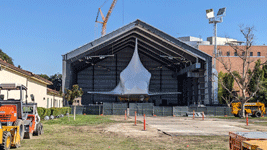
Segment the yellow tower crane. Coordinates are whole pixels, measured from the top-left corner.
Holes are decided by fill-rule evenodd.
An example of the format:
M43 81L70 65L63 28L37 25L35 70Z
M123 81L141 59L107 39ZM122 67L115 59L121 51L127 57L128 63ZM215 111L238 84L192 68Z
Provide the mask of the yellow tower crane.
M102 35L103 37L106 33L106 28L107 22L115 5L117 1L118 0L113 0L113 1L107 14L106 17L104 16L101 10L101 8L105 3L100 7L99 7L97 15L96 20L95 22L103 24L102 25L101 37ZM98 21L99 12L100 12L103 22Z

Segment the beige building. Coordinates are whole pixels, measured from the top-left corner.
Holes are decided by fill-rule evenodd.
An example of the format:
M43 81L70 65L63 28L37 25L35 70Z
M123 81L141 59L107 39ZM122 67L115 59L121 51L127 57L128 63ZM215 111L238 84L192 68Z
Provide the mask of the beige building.
M47 85L51 85L53 83L52 82L41 77L31 72L21 69L10 64L0 59L0 83L17 83L22 84L28 88L27 94L28 96L28 102L32 101L31 100L30 95L33 94L34 96L35 101L38 105L38 107L50 108L51 107L62 107L63 105L62 101L62 97L60 97L58 92L47 88ZM1 91L5 98L3 99L11 98L18 99L19 95L18 91L11 91L9 92ZM26 97L26 93L24 91L23 95ZM23 99L26 101L26 98ZM52 91L54 92L49 92Z
M48 88L47 89L47 93L46 102L47 102L46 106L48 106L45 108L58 107L63 107L63 99L60 95L58 91Z

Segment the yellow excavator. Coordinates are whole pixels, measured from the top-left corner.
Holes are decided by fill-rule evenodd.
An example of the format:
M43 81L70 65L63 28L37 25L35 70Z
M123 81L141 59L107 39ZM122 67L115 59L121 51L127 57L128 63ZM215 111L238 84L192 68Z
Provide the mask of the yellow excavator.
M245 113L249 115L249 116L256 117L260 117L264 114L266 114L265 109L265 104L260 102L252 102L248 103L245 103ZM241 102L233 102L231 105L232 110L231 113L234 114L235 117L240 117L241 115Z

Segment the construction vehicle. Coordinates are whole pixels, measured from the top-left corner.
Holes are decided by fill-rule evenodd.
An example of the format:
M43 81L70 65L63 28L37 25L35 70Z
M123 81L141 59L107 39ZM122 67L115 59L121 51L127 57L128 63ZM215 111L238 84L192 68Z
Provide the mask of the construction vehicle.
M43 134L43 126L40 122L40 118L38 114L37 107L37 103L26 103L28 104L23 104L23 113L27 113L28 114L27 121L30 121L30 123L25 125L25 133L24 137L27 138L31 139L33 134L34 135L38 136L42 134ZM34 100L34 97L31 98Z
M2 126L0 122L0 149L7 150L11 148L9 147L13 147L17 148L20 147L20 136L19 131L20 133L20 127L18 126Z
M250 103L245 103L245 114L248 114L249 116L256 117L260 117L264 114L266 114L265 110L265 106L264 103L258 102L252 102ZM230 113L234 114L235 117L239 117L243 116L241 114L241 102L234 102L231 104L232 112Z
M27 99L27 87L21 84L13 83L7 83L3 84L0 84L0 94L3 90L7 92L7 97L5 101L4 99L4 95L0 96L2 100L0 100L0 122L2 123L2 127L5 126L19 126L20 141L24 139L22 138L26 138L30 139L31 138L33 133L35 132L39 132L40 133L39 129L41 129L40 118L38 115L37 110L37 105L36 103L30 104L28 104ZM34 97L31 93L31 97L32 101L34 101ZM23 103L24 97L25 95L26 99L26 103ZM17 97L18 93L15 93L15 91L19 91L19 98ZM9 93L11 93L12 98L9 98ZM33 105L30 108L29 105ZM29 109L32 108L31 110Z

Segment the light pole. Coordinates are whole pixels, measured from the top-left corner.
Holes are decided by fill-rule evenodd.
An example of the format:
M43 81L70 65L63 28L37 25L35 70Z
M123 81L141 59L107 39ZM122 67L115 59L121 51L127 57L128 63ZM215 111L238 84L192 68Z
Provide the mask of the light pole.
M217 23L221 23L223 20L223 18L225 15L226 8L220 8L216 16L214 16L214 12L213 9L210 9L206 10L206 16L208 20L209 18L209 24L214 24L214 50L213 55L214 53L213 62L212 80L213 79L212 81L213 101L214 104L218 104L218 96L217 98L218 90L218 83L216 66L217 50ZM212 44L213 42L213 37L212 39Z

